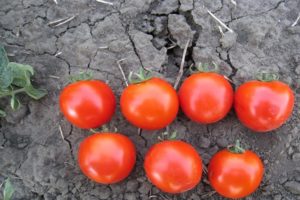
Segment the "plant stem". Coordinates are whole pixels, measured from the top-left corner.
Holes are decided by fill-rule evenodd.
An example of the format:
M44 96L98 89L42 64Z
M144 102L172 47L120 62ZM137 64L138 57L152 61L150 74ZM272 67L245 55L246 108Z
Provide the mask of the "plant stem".
M8 91L4 93L1 95L0 94L0 98L8 96L12 96L22 92L25 92L26 91L25 88L19 88L21 89L17 89L12 91Z
M229 146L228 149L230 152L240 154L245 152L245 149L242 148L240 144L240 141L238 140L237 139L235 145Z

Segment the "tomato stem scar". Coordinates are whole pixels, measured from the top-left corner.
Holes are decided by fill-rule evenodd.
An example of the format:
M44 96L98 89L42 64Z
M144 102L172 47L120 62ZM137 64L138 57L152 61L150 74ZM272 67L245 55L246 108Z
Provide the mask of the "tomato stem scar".
M235 145L231 145L227 147L229 148L227 148L230 152L234 153L241 154L245 152L245 149L241 147L240 142L240 140L236 140L236 141Z

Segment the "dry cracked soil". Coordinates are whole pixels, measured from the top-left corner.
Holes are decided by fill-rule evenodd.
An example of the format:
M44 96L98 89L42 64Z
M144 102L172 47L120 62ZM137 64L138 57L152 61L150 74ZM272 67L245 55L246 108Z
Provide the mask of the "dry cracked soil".
M0 0L0 41L6 47L10 60L32 65L37 72L34 78L34 83L48 90L48 95L40 101L34 101L24 96L21 110L12 113L5 100L0 103L10 114L0 121L0 184L9 176L16 191L13 200L54 200L81 199L85 200L118 199L134 200L139 199L221 199L204 180L195 189L180 195L169 195L161 192L147 181L142 165L144 156L148 148L156 142L159 131L142 131L141 136L137 135L137 129L126 122L118 110L110 124L133 140L138 150L137 164L130 176L123 182L107 186L94 183L82 175L77 165L77 154L78 144L90 133L71 126L60 114L58 106L58 98L60 91L68 82L68 76L86 70L93 71L95 78L105 80L110 84L118 98L125 85L116 64L116 60L127 59L121 63L126 74L141 67L147 67L174 84L177 75L183 50L187 40L191 40L187 53L184 77L188 76L188 66L193 63L205 62L218 64L222 73L232 79L235 87L245 81L253 79L256 73L262 70L269 70L279 73L281 79L292 87L296 96L296 102L293 114L281 128L266 134L253 133L239 123L233 111L224 119L216 124L202 125L190 121L181 112L169 130L177 130L179 138L192 144L199 151L206 165L214 153L240 138L244 146L257 152L265 164L265 174L262 184L254 194L246 199L260 199L289 200L300 199L300 93L300 23L292 26L300 10L300 0L238 0L236 6L229 0L112 0L113 6L100 3L95 0L58 0L58 4L50 0ZM206 7L234 31L221 33L215 20L207 14ZM76 18L60 26L50 26L49 22L73 16ZM64 141L60 135L59 125L63 129Z

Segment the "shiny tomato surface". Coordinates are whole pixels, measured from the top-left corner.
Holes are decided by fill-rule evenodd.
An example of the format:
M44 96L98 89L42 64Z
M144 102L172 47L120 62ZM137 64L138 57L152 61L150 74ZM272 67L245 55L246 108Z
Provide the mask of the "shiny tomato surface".
M81 169L84 174L88 177L96 182L104 184L109 184L118 182L124 179L129 175L133 168L135 164L136 158L136 152L135 147L132 141L127 137L121 134L117 133L96 133L84 139L81 143L79 147L78 154L78 162Z
M66 86L63 90L60 95L60 107L61 111L66 118L74 125L80 128L87 129L100 127L102 125L110 121L115 111L116 103L115 97L111 88L105 83L101 81L97 80L87 80L85 81L79 81Z
M160 189L165 192L172 193L181 193L189 190L195 187L200 181L202 174L202 162L201 158L195 149L189 144L181 141L176 140L174 141L164 141L153 145L147 153L145 157L144 166L145 171L148 178L154 185Z
M293 92L288 85L279 81L264 82L260 81L250 81L241 85L237 90L235 94L235 100L234 107L237 115L240 121L247 127L255 131L260 132L265 132L273 130L279 127L288 119L291 114L293 110L294 102L294 96Z
M208 175L209 181L212 187L220 194L225 197L230 198L242 198L247 196L254 192L258 187L263 178L264 168L262 161L260 159L254 152L247 150L243 153L233 153L226 149L224 149L215 154L210 161L208 169Z
M218 121L225 117L232 107L234 94L232 87L228 81L221 75L216 73L210 72L205 72L203 73L196 73L185 79L179 90L179 99L181 108L187 117L196 122L206 124L213 123Z
M165 127L171 123L175 118L177 114L179 107L179 103L178 98L176 92L171 85L167 82L159 78L152 78L143 82L135 84L131 84L126 88L124 90L121 96L121 100L120 104L122 113L129 122L138 127L144 129L151 130L160 129Z

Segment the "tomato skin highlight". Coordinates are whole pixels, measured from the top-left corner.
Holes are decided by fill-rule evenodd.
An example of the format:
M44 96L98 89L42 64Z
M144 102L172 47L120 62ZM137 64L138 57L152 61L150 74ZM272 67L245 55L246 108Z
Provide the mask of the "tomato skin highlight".
M69 122L78 127L84 129L96 128L110 121L115 111L116 103L115 97L113 92L111 88L105 83L101 81L97 80L87 80L83 81L80 81L67 85L63 90L60 95L60 109L63 114Z
M79 147L78 154L78 161L80 168L85 175L96 182L104 184L109 184L116 183L123 180L129 175L133 168L135 164L136 160L136 152L135 147L133 143L128 137L118 133L95 133L82 141Z
M185 79L178 92L180 104L182 110L188 118L194 121L199 123L206 124L213 123L218 121L225 117L232 107L234 95L233 89L229 82L221 75L216 73L210 72L203 73L196 73Z
M293 110L294 102L294 96L293 92L288 85L279 81L263 82L253 80L255 81L250 81L243 84L238 88L235 94L235 100L234 107L237 115L240 121L247 127L257 132L264 132L271 131L278 128L288 119L291 114Z
M200 182L202 174L202 162L201 158L197 152L190 144L177 140L173 141L164 141L156 144L151 147L147 153L145 157L144 163L144 167L147 176L150 181L157 187L163 191L169 193L181 193L189 190L193 188Z
M243 153L233 153L226 149L224 149L215 154L211 159L209 164L208 171L208 175L209 181L212 187L221 195L227 198L242 198L247 196L254 192L258 187L263 177L264 169L263 164L261 160L254 152L247 150Z
M143 82L135 84L131 84L126 88L124 90L121 96L120 104L122 113L129 122L137 127L148 130L155 130L163 128L170 124L176 117L179 108L179 104L178 97L175 90L173 88L169 83L159 78L152 78Z

